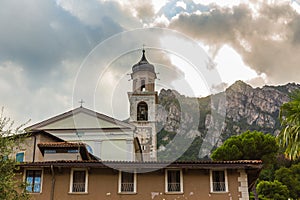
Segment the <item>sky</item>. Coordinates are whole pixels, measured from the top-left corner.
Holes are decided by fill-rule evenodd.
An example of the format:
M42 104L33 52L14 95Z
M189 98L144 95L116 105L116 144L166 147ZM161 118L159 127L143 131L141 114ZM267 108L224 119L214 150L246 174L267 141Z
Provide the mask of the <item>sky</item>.
M231 0L157 0L147 1L129 0L125 1L109 0L29 0L25 1L11 0L1 0L0 8L0 104L4 109L4 115L9 117L19 124L31 120L27 125L32 124L80 106L79 101L84 100L83 106L122 120L128 117L128 106L127 91L131 90L130 74L132 65L139 61L144 44L147 58L155 66L158 73L157 88L175 89L187 96L202 97L222 90L238 80L242 80L254 87L261 87L266 84L271 85L281 85L290 82L300 83L300 6L299 0Z

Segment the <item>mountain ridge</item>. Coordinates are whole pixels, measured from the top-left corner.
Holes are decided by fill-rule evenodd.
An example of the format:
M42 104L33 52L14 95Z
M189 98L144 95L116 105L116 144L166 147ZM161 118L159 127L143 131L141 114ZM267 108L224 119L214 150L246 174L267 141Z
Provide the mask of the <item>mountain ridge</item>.
M179 134L182 141L189 138L190 146L185 152L182 158L191 159L199 158L200 154L205 157L209 156L211 150L219 146L228 138L234 135L238 135L248 130L252 131L255 130L276 135L280 132L280 123L278 118L280 106L284 103L290 100L289 95L295 90L300 90L300 85L295 83L289 83L284 85L274 86L253 87L242 81L237 81L224 91L219 93L199 98L189 97L179 94L176 90L162 89L159 94L158 99L159 105L157 111L158 141L158 149L162 156L161 159L166 159L173 150L172 144ZM177 147L181 145L178 142Z

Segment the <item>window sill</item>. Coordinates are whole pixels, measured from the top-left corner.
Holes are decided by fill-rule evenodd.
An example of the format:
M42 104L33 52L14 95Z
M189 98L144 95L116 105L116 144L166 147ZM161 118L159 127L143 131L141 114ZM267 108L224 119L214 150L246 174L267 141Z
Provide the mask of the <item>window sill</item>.
M184 194L184 192L180 191L176 192L166 192L164 193L169 195L170 193L170 195L175 194L175 195L180 194Z
M68 194L73 195L86 195L90 193L86 192L68 192Z
M221 194L228 193L228 191L212 191L209 193L214 194Z
M125 195L134 195L138 193L136 192L118 192L118 194Z

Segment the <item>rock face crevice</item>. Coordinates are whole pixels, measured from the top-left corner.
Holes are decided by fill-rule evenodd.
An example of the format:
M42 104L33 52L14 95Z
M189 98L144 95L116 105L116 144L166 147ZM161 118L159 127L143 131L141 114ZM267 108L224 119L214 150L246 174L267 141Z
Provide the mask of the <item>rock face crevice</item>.
M199 140L198 145L194 147L190 146L190 148L196 148L204 142L209 143L208 148L212 148L220 145L229 137L233 135L237 135L247 130L256 130L275 135L279 132L280 126L278 117L280 106L284 103L289 101L289 96L292 91L300 89L300 85L293 83L280 86L265 86L261 88L253 88L249 85L241 81L237 81L223 92L215 95L202 98L192 98L181 95L176 90L170 90L162 89L158 97L157 116L157 122L159 129L158 135L163 132L164 137L158 137L164 142L158 141L158 148L165 150L166 144L171 143L175 135L179 134L186 138L190 138ZM171 138L168 133L173 133Z

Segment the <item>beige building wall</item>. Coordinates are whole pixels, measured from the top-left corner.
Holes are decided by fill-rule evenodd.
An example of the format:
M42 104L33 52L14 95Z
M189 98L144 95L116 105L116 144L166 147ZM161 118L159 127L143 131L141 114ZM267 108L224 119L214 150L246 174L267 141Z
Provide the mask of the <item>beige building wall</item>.
M70 187L70 173L71 169L67 168L62 168L59 170L55 167L55 178L54 199L59 200L81 200L85 199L102 200L106 199L109 200L117 200L121 199L132 200L164 200L184 199L195 200L211 200L209 199L218 200L238 200L241 198L241 194L238 190L239 186L238 178L241 174L236 170L227 170L229 192L219 193L210 193L210 175L209 170L190 169L186 170L183 169L183 193L177 194L165 194L165 173L163 169L154 172L139 174L137 174L137 194L118 194L118 180L119 172L116 170L107 168L105 169L94 169L96 168L89 169L88 184L88 193L84 194L79 194L69 193ZM40 200L49 200L51 191L52 177L49 168L44 170L43 179L42 192L38 194L32 194L33 199Z
M20 145L14 147L14 152L12 156L15 157L17 153L22 152L24 152L24 162L31 162L35 161L35 162L44 160L43 156L37 145L38 143L51 142L56 142L57 140L50 136L46 134L32 134L24 139Z

